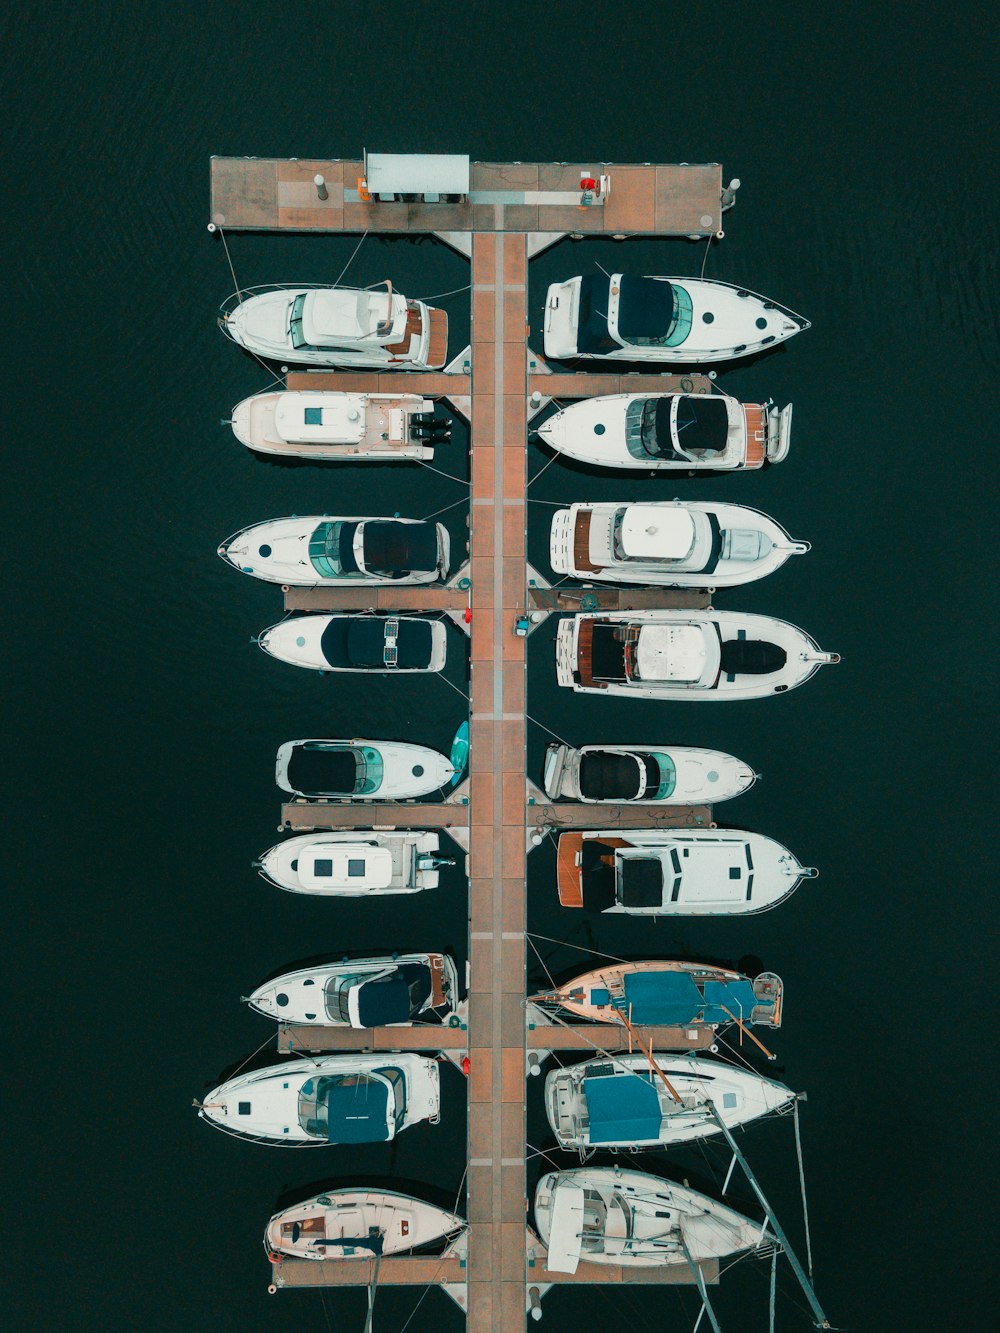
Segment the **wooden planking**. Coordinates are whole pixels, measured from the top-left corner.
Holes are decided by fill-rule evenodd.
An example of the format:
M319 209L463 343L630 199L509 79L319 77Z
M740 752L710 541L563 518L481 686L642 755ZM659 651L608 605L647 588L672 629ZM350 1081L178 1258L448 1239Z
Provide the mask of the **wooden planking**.
M700 235L714 234L721 225L722 170L720 164L497 163L472 163L470 200L458 203L356 201L352 199L364 170L361 161L337 159L265 159L213 156L210 161L212 223L228 230L413 233L418 232L557 232L562 233ZM612 188L604 204L585 208L565 200L566 193L578 194L581 175L609 174ZM324 175L328 197L321 201L313 181L315 174Z
M696 1285L696 1277L687 1263L674 1264L651 1268L589 1263L580 1263L573 1274L547 1269L545 1246L539 1244L532 1247L533 1253L528 1279L530 1284L600 1284L611 1283L633 1285ZM706 1285L716 1285L719 1279L719 1261L707 1261L699 1266Z
M572 802L529 804L527 811L527 824L533 828L571 829L712 828L712 807L706 805L688 806L683 805L641 804L628 805L618 804L601 805Z
M464 828L468 825L469 811L466 805L455 803L428 804L352 802L299 801L284 802L281 809L281 828L298 832L331 829L373 829L400 828L433 829Z
M646 373L618 373L603 370L591 372L568 372L534 373L529 376L528 387L530 393L539 393L544 397L565 400L624 393L657 393L678 392L708 394L712 389L712 380L706 374L663 374L653 371ZM536 364L544 365L542 359L535 355Z
M432 398L454 395L467 395L470 389L467 375L438 372L324 371L290 371L286 377L286 387L290 390L317 392L330 391L361 393L407 393Z
M634 1043L625 1027L610 1024L588 1023L569 1024L558 1023L529 1025L527 1043L529 1049L542 1051L581 1050L591 1052L599 1051L616 1052L634 1050ZM646 1045L651 1041L655 1050L686 1051L708 1049L716 1039L716 1030L710 1026L687 1028L653 1026L634 1029Z
M398 611L403 612L464 611L469 603L468 591L439 585L382 585L377 587L332 586L308 588L287 587L284 591L284 611Z
M277 1051L285 1053L296 1051L362 1051L367 1052L390 1051L464 1051L467 1047L467 1031L463 1028L432 1024L361 1029L338 1026L282 1024L278 1026Z
M587 598L588 610L615 612L629 610L664 609L708 609L711 605L711 592L706 589L643 588L639 589L609 586L573 585L563 583L557 588L544 588L532 585L529 589L529 601L532 608L554 611L580 612L583 599Z
M367 1259L337 1260L301 1260L284 1258L272 1268L272 1280L279 1289L286 1288L369 1286L374 1278L374 1261ZM380 1261L377 1277L378 1285L416 1285L465 1283L465 1268L460 1258L430 1256L385 1257Z

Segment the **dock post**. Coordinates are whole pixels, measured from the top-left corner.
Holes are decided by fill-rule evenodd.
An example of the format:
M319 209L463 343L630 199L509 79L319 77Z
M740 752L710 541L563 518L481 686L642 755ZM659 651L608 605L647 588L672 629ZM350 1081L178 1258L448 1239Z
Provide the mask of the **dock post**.
M542 1312L539 1288L531 1285L528 1289L528 1298L531 1317L536 1322L542 1320Z
M723 210L727 210L733 207L736 201L736 193L741 186L741 182L739 178L733 178L730 182L728 186L723 189L721 197L721 201Z
M322 174L318 173L314 177L314 184L316 188L318 197L322 201L326 201L329 197L328 189L326 185L325 178Z

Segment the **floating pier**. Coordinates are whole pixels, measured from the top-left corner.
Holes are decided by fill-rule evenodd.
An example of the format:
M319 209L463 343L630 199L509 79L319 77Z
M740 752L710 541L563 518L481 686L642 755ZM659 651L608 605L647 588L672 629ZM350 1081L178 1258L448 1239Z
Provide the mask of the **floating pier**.
M460 1065L468 1058L467 1233L441 1257L386 1258L378 1269L378 1284L440 1284L467 1312L469 1333L523 1329L528 1310L537 1318L541 1296L553 1283L710 1284L718 1280L718 1264L632 1269L582 1263L573 1276L547 1270L544 1247L527 1226L525 1101L527 1080L551 1050L631 1050L632 1036L622 1027L554 1022L526 998L526 869L530 848L562 828L712 827L710 807L593 806L549 803L526 775L526 642L541 613L709 606L708 592L565 584L550 589L527 564L527 440L531 419L547 402L632 391L711 392L710 376L553 372L531 347L527 315L528 260L564 234L720 236L723 205L720 165L470 163L468 189L461 197L380 199L366 188L364 161L212 157L210 230L434 233L471 262L471 344L440 373L293 372L287 387L365 392L410 392L448 400L471 424L469 564L444 587L284 590L286 611L360 610L446 612L471 634L469 779L443 803L362 804L294 799L281 806L282 830L414 827L442 830L469 852L469 995L454 1025L354 1029L280 1026L279 1050L435 1050ZM369 1284L374 1265L285 1260L273 1267L273 1288ZM649 1028L639 1034L656 1049L700 1050L713 1041L711 1029Z

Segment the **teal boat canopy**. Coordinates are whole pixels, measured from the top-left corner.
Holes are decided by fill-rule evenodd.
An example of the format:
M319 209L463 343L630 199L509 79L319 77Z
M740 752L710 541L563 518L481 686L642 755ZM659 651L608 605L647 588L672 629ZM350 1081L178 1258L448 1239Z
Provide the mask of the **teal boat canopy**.
M590 1125L590 1144L598 1144L620 1142L632 1143L644 1140L654 1140L660 1137L662 1119L657 1091L651 1073L645 1074L628 1073L611 1076L586 1077L583 1081L583 1090L587 1105Z
M731 1016L749 1023L753 1008L769 1004L755 997L751 983L745 978L728 981L709 980L703 983L704 994L688 972L663 971L626 974L624 981L624 997L617 1004L633 1023L640 1025L684 1026L690 1024L723 1024L731 1021Z
M469 724L466 720L459 727L452 742L450 754L450 761L455 771L455 775L452 781L455 786L459 782L468 762L470 738L470 729Z

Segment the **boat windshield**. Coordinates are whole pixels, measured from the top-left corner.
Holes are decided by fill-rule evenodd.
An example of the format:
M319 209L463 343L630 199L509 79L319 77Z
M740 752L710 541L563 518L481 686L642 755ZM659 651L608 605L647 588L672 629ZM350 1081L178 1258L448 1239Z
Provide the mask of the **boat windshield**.
M324 1000L327 1017L333 1020L346 1023L350 1023L349 1004L349 996L351 987L361 979L357 975L333 977L327 983L324 989Z
M672 796L676 786L676 767L673 761L668 755L654 751L647 757L656 767L658 771L658 782L654 791L651 784L647 789L648 799L665 800Z
M683 343L690 333L693 309L691 297L685 289L664 280L623 276L620 281L620 292L617 323L619 336L631 346L674 347Z
M374 794L381 786L384 774L384 766L382 758L378 750L366 746L356 750L355 754L358 758L358 767L355 790L355 794L364 795Z
M293 300L290 315L289 331L292 347L298 349L305 348L310 346L303 332L303 312L307 293L302 293Z
M393 1089L395 1122L397 1129L401 1128L406 1108L406 1092L405 1077L402 1070L396 1067L386 1067L376 1071L387 1079Z
M320 522L309 538L309 557L315 571L325 578L344 578L359 575L359 570L352 551L354 534L358 525L337 520Z

